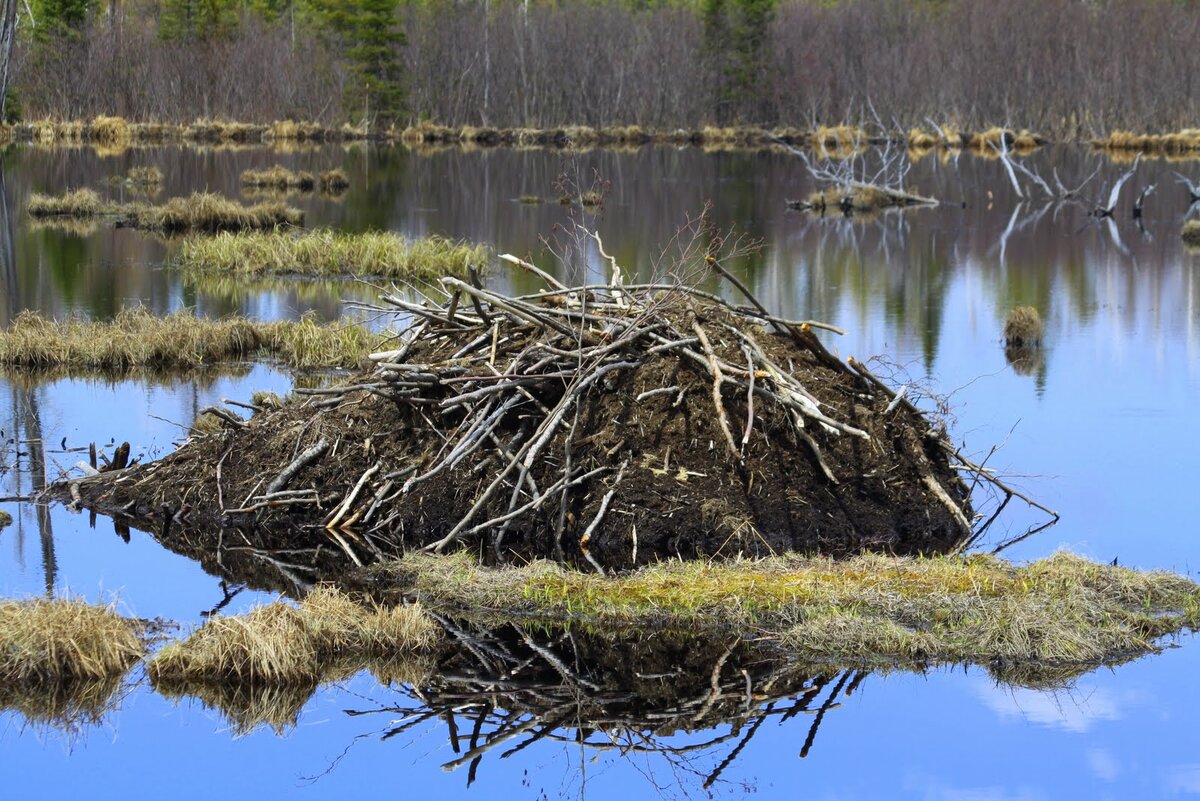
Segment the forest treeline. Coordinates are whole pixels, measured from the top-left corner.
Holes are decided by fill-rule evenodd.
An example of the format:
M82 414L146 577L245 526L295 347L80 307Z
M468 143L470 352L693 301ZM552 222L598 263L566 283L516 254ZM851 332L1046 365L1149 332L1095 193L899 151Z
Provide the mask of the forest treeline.
M532 127L638 125L659 130L717 125L802 126L878 119L905 127L950 121L965 129L1003 123L1064 137L1104 133L1112 129L1171 130L1200 124L1200 3L1180 0L684 0L220 0L32 0L22 3L8 117L82 119L111 114L142 121L184 122L207 117L262 122L284 119L392 127L427 119L449 126Z

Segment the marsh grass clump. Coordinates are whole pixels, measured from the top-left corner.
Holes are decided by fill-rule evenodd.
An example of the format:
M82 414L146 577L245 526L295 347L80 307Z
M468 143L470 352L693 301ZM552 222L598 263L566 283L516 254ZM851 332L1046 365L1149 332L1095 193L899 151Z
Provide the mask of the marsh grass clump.
M902 208L931 202L913 195L908 195L871 185L859 186L831 186L811 193L804 201L788 201L789 207L799 210L806 210L823 214L828 211L839 210L845 214L878 212L890 208Z
M940 131L928 131L923 128L917 127L911 128L907 135L907 143L909 148L918 151L925 151L940 147L952 149L961 149L965 144L963 135L954 127L950 125L942 125Z
M115 116L96 116L86 130L87 138L97 143L112 146L127 145L132 141L133 135L131 126L125 119Z
M220 416L206 410L196 418L188 430L189 435L193 436L202 435L209 435L218 433L225 429L226 425Z
M518 202L523 205L539 205L545 203L544 198L538 195L522 195L518 198Z
M230 272L244 275L293 274L309 276L366 275L405 278L417 276L438 277L446 275L464 275L466 264L481 266L488 255L485 246L453 241L438 236L410 239L388 232L345 233L327 228L300 232L284 231L223 234L213 237L190 237L184 241L175 259L176 265L189 272Z
M264 142L312 142L347 141L367 138L370 130L346 125L339 129L332 129L317 123L291 120L275 121L261 134Z
M436 644L441 630L419 606L411 605L384 606L356 601L346 594L332 587L320 586L308 594L301 603L301 610L307 622L309 634L318 653L326 657L348 654L366 656L408 653L426 651Z
M149 166L147 167L135 167L130 169L126 176L126 183L140 187L151 187L160 185L163 179L163 173L157 166Z
M183 641L165 645L147 664L152 680L198 678L282 684L314 684L319 674L316 649L308 635L303 615L294 607L280 602L253 610L245 615L213 617Z
M49 196L36 193L31 196L27 207L28 213L36 218L65 217L80 219L111 216L117 225L170 234L205 232L259 230L284 226L303 225L304 213L279 202L245 206L222 196L210 193L195 193L186 198L172 198L162 205L136 203L122 204L103 201L97 193L89 189L81 189L58 196Z
M604 194L598 191L588 190L575 194L563 194L559 197L558 201L560 205L567 206L577 204L587 209L596 209L604 205Z
M120 311L112 321L98 322L75 317L62 321L51 321L32 311L21 312L8 329L0 332L0 363L33 368L65 367L121 371L136 368L175 369L196 367L267 354L293 367L344 366L356 364L369 353L379 338L361 326L340 324L322 325L308 315L300 320L259 323L242 318L206 319L184 311L161 318L138 306Z
M258 608L244 615L212 618L183 641L165 646L147 665L154 682L202 682L227 681L312 687L332 676L342 676L362 668L375 656L393 657L430 650L438 641L441 629L417 606L386 607L360 603L334 588L317 587L296 607L281 601Z
M281 409L290 400L282 397L278 394L274 392L265 390L260 390L252 393L251 400L251 404L266 410L276 410Z
M1041 317L1037 309L1031 306L1018 306L1011 310L1005 319L1004 330L1004 337L1006 345L1010 347L1032 348L1040 345L1044 334L1044 325Z
M27 212L35 218L54 217L69 217L79 219L85 219L99 216L108 212L110 205L105 203L96 191L85 188L67 192L60 196L53 196L37 193L31 195L27 205Z
M435 557L413 555L382 568L429 606L471 614L469 610L496 610L497 615L521 614L543 619L567 617L597 625L752 630L798 655L825 658L859 658L987 663L999 660L1089 665L1154 650L1161 637L1200 626L1200 586L1181 576L1098 564L1062 552L1024 567L990 556L897 557L867 554L844 560L797 556L727 562L664 562L613 578L578 572L543 561L518 568L485 568L463 555Z
M865 132L856 126L845 125L819 127L813 136L811 147L834 150L852 150L866 142L868 138Z
M12 524L13 522L13 517L7 512L0 510L0 530Z
M350 180L344 171L339 168L333 169L321 172L319 176L319 185L322 192L328 194L337 195L345 192L350 186Z
M405 128L400 134L400 141L407 145L417 145L433 143L449 143L459 141L461 137L461 131L434 123L426 120Z
M160 206L130 206L127 211L127 224L137 228L170 233L238 231L270 229L280 226L301 226L304 219L304 213L279 202L260 203L252 206L245 206L222 196L211 193L195 193L186 198L173 198Z
M1006 150L1025 152L1038 148L1046 142L1045 138L1026 129L1018 131L1001 127L995 127L976 133L967 138L967 146L983 155L994 155Z
M217 120L198 120L185 127L182 132L182 137L187 140L212 143L235 143L244 144L261 142L268 127L263 125Z
M1125 130L1114 131L1103 139L1093 140L1093 146L1110 151L1141 152L1170 156L1175 155L1190 155L1200 149L1200 129L1184 129L1173 133L1161 134L1140 134Z
M1185 222L1181 230L1181 239L1188 247L1200 247L1200 220L1196 219L1192 219Z
M241 173L240 179L242 186L280 190L297 190L303 192L312 192L316 185L316 178L309 172L294 172L280 165L275 165L265 170L246 170Z
M102 681L121 676L142 658L144 649L137 624L118 615L111 606L97 606L74 600L33 599L26 601L0 601L0 683L39 682Z

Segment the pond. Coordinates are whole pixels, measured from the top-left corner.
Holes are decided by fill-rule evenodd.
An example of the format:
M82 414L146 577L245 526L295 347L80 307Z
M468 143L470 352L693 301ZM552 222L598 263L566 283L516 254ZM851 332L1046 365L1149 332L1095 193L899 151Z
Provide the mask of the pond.
M577 238L576 223L595 228L626 271L647 279L666 270L662 254L687 220L704 213L715 228L761 242L761 250L738 261L739 275L766 305L786 317L834 322L849 332L824 341L841 356L884 357L897 383L946 397L953 438L1063 518L1059 524L1006 550L1012 560L1033 560L1065 548L1097 561L1191 573L1200 556L1190 492L1200 461L1200 259L1179 241L1189 196L1172 172L1197 178L1197 162L1141 164L1131 188L1157 184L1140 222L1131 218L1129 187L1111 222L1089 216L1087 206L1018 198L999 160L931 154L913 164L908 185L943 201L937 208L848 218L792 212L786 204L814 189L801 160L785 152L722 152L656 147L627 151L449 150L327 146L294 150L170 148L124 150L9 148L3 155L7 224L0 254L0 324L26 309L105 318L134 303L160 314L189 306L206 315L337 319L375 295L369 284L284 280L251 284L188 279L169 264L173 243L123 229L66 230L33 225L23 211L29 194L90 186L118 198L130 192L107 181L135 166L158 166L164 172L162 199L203 189L238 197L240 171L280 163L292 169L344 168L352 184L344 196L292 195L310 225L470 239L529 259L571 280L608 277L597 248ZM111 713L65 730L0 711L0 756L10 794L129 794L160 787L179 797L331 797L396 788L443 797L722 796L865 798L899 795L927 798L1173 797L1200 793L1200 764L1191 734L1200 704L1191 682L1200 666L1200 646L1188 636L1164 653L1085 676L1066 690L1001 685L980 668L827 675L817 669L780 680L780 691L688 733L657 730L627 711L607 718L506 697L484 705L479 678L457 702L443 683L383 684L366 672L322 688L278 729L224 714L196 699L168 700L136 677ZM287 391L294 377L279 367L262 364L149 380L0 373L0 497L24 496L87 457L87 444L128 441L143 460L168 454L200 408L261 389ZM152 535L55 508L2 501L16 522L0 531L0 597L69 596L115 601L125 614L195 625L214 607L237 613L274 597L207 573L197 562L159 547ZM667 650L626 642L609 654L593 643L599 663L620 662L660 689L638 709L666 715L684 689ZM1099 198L1127 167L1081 147L1054 147L1025 158L1030 168L1074 186L1099 168L1085 192ZM1000 335L1006 313L1020 303L1036 305L1047 321L1042 359L1009 364ZM1043 518L1014 504L982 546L993 547ZM559 205L558 196L596 187L606 195L599 210ZM488 279L502 289L532 290L527 277L496 269ZM495 745L475 755L471 740L496 733ZM692 652L698 664L712 666L722 650ZM747 679L762 667L747 657Z

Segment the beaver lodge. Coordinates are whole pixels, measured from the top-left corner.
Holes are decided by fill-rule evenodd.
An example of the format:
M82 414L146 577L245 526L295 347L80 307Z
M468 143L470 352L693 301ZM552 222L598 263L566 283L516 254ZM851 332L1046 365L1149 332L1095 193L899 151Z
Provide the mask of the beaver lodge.
M780 320L755 301L742 306L679 283L566 287L531 264L504 256L546 280L546 291L512 298L455 277L441 279L442 296L417 303L386 295L383 302L409 324L392 349L371 355L371 366L330 387L296 390L304 400L242 418L228 412L219 431L193 435L178 451L157 462L59 483L59 496L174 540L191 552L209 550L233 527L249 542L337 555L359 565L409 550L444 551L469 547L500 559L546 557L605 573L670 557L759 556L795 551L842 556L867 551L910 554L952 551L972 541L975 517L961 472L974 469L982 482L996 480L960 457L939 427L855 360L832 356L814 332L838 330L821 322ZM711 256L705 262L743 287Z

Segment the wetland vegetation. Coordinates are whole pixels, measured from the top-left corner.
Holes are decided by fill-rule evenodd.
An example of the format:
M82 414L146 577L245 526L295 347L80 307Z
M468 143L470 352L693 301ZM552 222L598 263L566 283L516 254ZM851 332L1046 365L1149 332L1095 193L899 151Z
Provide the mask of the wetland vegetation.
M222 196L207 192L197 192L185 198L173 198L160 205L105 201L96 191L84 188L53 196L34 193L28 201L27 210L31 216L47 222L62 220L69 222L96 220L110 220L116 225L165 234L273 229L282 226L298 226L304 224L303 212L279 202L267 202L246 206Z
M270 275L293 275L313 277L372 276L403 280L440 278L447 275L467 276L467 266L484 269L489 252L485 246L452 241L436 235L411 239L389 232L346 233L330 229L304 230L278 230L263 232L223 233L213 237L189 237L182 242L173 261L183 270L194 273L231 273L243 277Z
M8 328L0 331L0 364L41 370L60 368L119 371L134 369L178 370L261 357L274 358L294 368L354 366L375 348L382 338L355 324L320 324L310 316L298 321L258 322L243 318L205 319L186 311L159 318L143 307L132 307L119 312L112 321L94 321L76 317L59 321L49 320L34 311L21 312Z
M214 709L236 736L267 726L302 743L301 711L337 699L337 721L387 717L383 740L445 732L444 766L475 774L489 750L538 775L552 750L596 759L611 753L622 767L650 753L707 791L736 769L765 722L811 718L799 755L809 755L819 727L872 673L956 666L1008 688L1071 690L1099 680L1090 671L1167 651L1200 624L1200 588L1174 566L1188 560L1177 475L1190 476L1192 406L1198 289L1191 250L1200 229L1177 181L1198 197L1189 159L1199 153L1187 82L1173 77L1195 61L1195 10L1154 0L1118 4L759 0L671 4L399 4L236 4L123 4L77 17L35 0L40 29L20 41L3 137L13 140L0 181L0 387L10 414L0 427L0 540L17 587L48 598L0 602L0 708L37 727L74 734L117 719L127 695L150 692ZM183 629L64 599L83 565L137 597L136 613L179 619ZM875 696L891 721L897 697L932 697L944 739L970 708L923 675ZM1072 511L1065 552L1032 535L1059 517L1035 499L1048 489ZM1132 667L1187 688L1173 653ZM228 198L258 188L291 198L247 207ZM27 581L26 544L38 543L44 573ZM909 756L958 765L934 744ZM346 370L275 374L268 365ZM1168 449L1183 461L1175 471L1158 464ZM1014 84L1014 71L1056 78ZM150 417L174 426L153 440ZM617 61L597 41L624 43ZM1135 58L1141 78L1113 65Z

